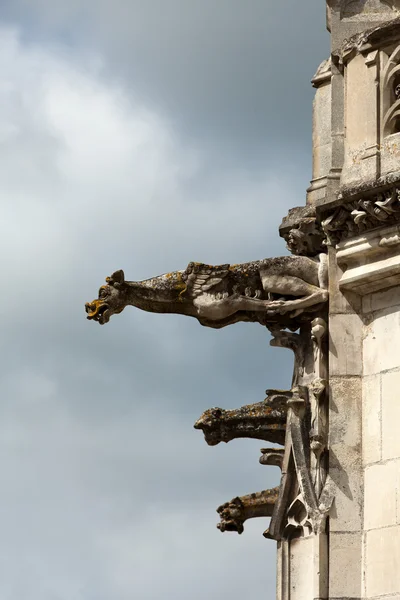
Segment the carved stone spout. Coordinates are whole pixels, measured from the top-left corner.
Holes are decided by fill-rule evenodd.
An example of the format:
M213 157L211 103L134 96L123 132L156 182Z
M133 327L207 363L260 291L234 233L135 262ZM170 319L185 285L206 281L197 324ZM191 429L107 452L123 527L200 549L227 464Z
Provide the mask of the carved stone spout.
M190 263L186 269L165 274L140 282L126 281L123 270L115 272L99 290L98 298L86 304L85 308L89 319L103 324L107 323L112 315L121 312L126 306L130 305L149 312L181 314L197 318L202 325L218 328L240 321L293 325L293 319L305 312L313 312L328 299L326 257L322 253L320 258L309 258L305 256L289 256L266 259L241 264L212 266L200 263Z
M244 406L238 409L226 410L219 408L213 408L206 410L194 425L195 429L202 430L207 444L212 446L222 442L228 442L237 438L252 438L266 441L272 443L284 444L285 438L287 413L288 409L287 403L292 397L292 391L267 390L267 396L264 401Z
M265 517L271 517L274 509L275 503L278 497L279 487L251 494L241 497L237 497L230 501L220 506L217 510L220 516L221 520L217 527L222 532L229 531L233 531L241 534L244 530L244 522L250 518Z

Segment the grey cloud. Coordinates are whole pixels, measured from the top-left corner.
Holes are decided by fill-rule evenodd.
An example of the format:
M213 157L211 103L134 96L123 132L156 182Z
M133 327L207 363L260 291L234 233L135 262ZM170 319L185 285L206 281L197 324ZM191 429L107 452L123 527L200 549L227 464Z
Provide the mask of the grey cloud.
M250 588L252 594L274 595L274 544L261 538L267 522L249 523L243 536L222 536L216 529L216 507L229 498L277 484L279 472L258 465L260 442L243 441L209 448L192 424L209 405L233 407L263 399L265 387L289 385L291 355L268 348L268 334L253 323L219 331L203 329L195 320L142 313L129 308L103 328L85 320L83 304L94 296L104 277L122 266L129 278L139 279L184 266L192 259L219 262L245 260L286 251L275 233L282 214L294 202L296 186L290 181L277 182L274 172L256 176L246 168L208 173L202 147L187 145L169 122L94 73L89 63L78 67L74 55L49 54L47 47L22 45L15 34L4 30L0 58L3 82L0 94L3 163L0 167L7 183L3 198L2 245L7 256L2 273L7 289L2 301L2 332L3 398L0 408L0 471L4 487L0 503L0 596L6 600L124 600L133 596L153 600L170 595L179 600L206 596L239 598Z
M309 171L309 160L304 160L304 147L310 148L311 105L312 91L309 82L318 65L328 53L328 35L325 29L325 7L317 0L307 2L258 0L244 3L239 0L202 1L172 0L166 4L162 0L97 2L30 0L8 0L3 7L3 17L25 23L24 33L32 39L60 40L63 36L72 47L90 49L104 54L108 75L121 80L149 104L167 113L187 137L205 146L213 161L220 165L226 162L246 164L254 170L262 169L272 161L279 167L275 149L284 149L289 162L296 162Z

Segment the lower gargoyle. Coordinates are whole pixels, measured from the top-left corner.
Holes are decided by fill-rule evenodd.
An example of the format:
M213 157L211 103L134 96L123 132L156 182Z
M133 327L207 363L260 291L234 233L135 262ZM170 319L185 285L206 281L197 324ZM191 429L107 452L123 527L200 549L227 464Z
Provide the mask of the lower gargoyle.
M285 440L286 424L288 407L287 402L292 398L292 391L266 390L267 396L263 402L247 405L237 409L229 410L218 408L213 408L206 410L194 425L195 429L202 430L207 444L212 446L222 442L228 442L237 438L253 438L273 443L284 444Z
M278 497L279 487L270 489L240 497L237 497L230 501L220 506L217 510L221 520L216 527L222 532L229 531L233 531L241 534L244 530L244 522L250 518L265 517L271 517L274 509L275 503Z

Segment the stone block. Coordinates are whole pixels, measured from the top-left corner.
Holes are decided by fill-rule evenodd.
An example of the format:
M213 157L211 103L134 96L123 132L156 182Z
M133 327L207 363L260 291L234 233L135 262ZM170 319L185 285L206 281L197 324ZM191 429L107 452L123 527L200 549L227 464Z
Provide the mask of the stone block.
M380 374L363 378L362 409L362 456L363 464L365 465L380 461L382 452L381 443L381 383Z
M399 306L399 312L400 310L400 286L395 286L390 288L374 293L368 295L363 298L363 312L376 311L395 306Z
M383 371L393 369L400 366L400 312L393 307L379 311L375 314L372 322L365 326L365 334L363 346L364 375L370 375L379 373Z
M333 533L330 537L330 571L329 576L330 580L329 591L330 598L361 598L362 569L362 542L360 533Z
M330 477L334 486L334 494L335 498L330 513L330 529L331 533L344 531L353 532L361 531L363 520L363 472L357 469L347 472L341 469L334 468L330 468Z
M400 398L399 394L400 378L400 371L389 372L382 375L382 458L385 460L400 457L400 436L399 432L400 414ZM400 330L397 335L400 337ZM396 357L397 362L400 357Z
M331 377L329 388L330 392L329 399L329 419L330 423L329 446L331 454L330 465L333 468L343 469L347 471L360 470L361 464L362 418L362 379L359 377Z
M371 529L391 526L396 524L397 485L398 473L400 466L400 460L381 464L373 465L365 469L364 488L364 529Z
M332 508L330 521L331 531L359 531L362 526L362 497L363 479L361 449L362 419L362 381L360 377L332 377L330 381L329 417L330 424L329 443L329 470L331 478L336 487L334 504Z
M331 315L336 314L350 314L359 313L361 310L361 303L362 299L359 295L352 292L344 291L342 292L339 287L339 282L343 274L343 270L337 265L336 254L336 250L331 247L328 248L329 266L329 293L330 297L329 304L329 310Z
M366 536L365 559L365 574L366 594L368 598L372 598L390 594L400 594L400 526L396 526L383 529L377 529L367 532Z
M330 372L331 376L340 375L361 375L362 371L362 335L363 325L360 317L356 314L336 314L330 316L329 325L330 336L329 345L329 354ZM400 335L399 337L399 346L400 344Z

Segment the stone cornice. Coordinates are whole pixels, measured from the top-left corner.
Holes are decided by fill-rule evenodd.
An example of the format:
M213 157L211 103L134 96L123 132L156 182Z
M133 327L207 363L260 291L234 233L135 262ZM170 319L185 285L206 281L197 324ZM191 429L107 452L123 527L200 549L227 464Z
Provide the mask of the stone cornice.
M347 190L343 190L335 202L319 207L319 216L328 244L335 245L344 240L354 237L383 226L390 226L400 222L400 183L397 173L394 179L395 183L389 183L388 177L380 186L370 187L366 185Z

